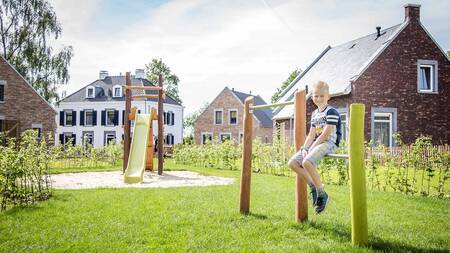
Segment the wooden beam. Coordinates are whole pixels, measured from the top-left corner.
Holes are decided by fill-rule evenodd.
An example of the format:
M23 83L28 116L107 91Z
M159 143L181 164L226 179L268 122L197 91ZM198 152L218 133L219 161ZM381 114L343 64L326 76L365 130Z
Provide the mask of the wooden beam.
M132 98L133 100L140 99L159 99L159 94L143 94L141 95L133 95ZM165 99L165 94L164 92L162 98Z
M163 117L163 110L164 112L163 105L163 89L162 91L163 83L163 79L162 75L159 75L159 86L161 89L159 92L158 97L159 95L158 102L158 153L158 175L162 175L163 171L164 157L164 150L163 146L164 142Z
M162 88L157 86L125 86L127 85L123 86L126 90L148 90L157 91L162 90Z
M260 105L251 106L250 109L256 110L259 109L264 109L276 107L283 107L285 106L294 104L294 101L290 101L286 102L278 103L274 104Z
M244 108L243 124L244 124L243 142L242 163L241 177L240 192L240 212L243 214L249 214L250 201L251 181L251 165L252 153L253 119L253 114L250 108L254 100L253 96L250 96L245 99Z
M123 173L125 173L126 167L127 167L130 149L131 139L130 121L128 118L129 113L130 115L131 105L131 90L127 89L125 91L125 116L126 114L128 119L124 120L124 143L123 164ZM126 76L125 87L127 87L131 85L131 83L130 72L126 72Z
M305 90L295 92L294 101L294 130L295 148L298 152L305 141L306 137L306 97ZM308 219L308 213L307 184L305 178L296 174L295 214L295 218L297 222L306 222Z

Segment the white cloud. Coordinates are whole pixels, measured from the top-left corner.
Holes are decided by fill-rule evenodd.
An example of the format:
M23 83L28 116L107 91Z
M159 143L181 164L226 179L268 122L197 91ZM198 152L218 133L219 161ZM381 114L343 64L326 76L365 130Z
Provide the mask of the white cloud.
M216 1L202 0L196 1L174 0L150 10L136 23L107 32L103 31L96 26L99 11L104 2L96 1L72 1L52 0L63 27L63 35L59 43L73 45L75 56L72 61L70 70L71 80L67 89L69 94L97 79L99 70L107 70L112 74L117 74L143 67L153 58L162 58L180 78L180 91L187 113L194 111L202 105L204 101L210 101L226 86L233 87L237 90L260 95L269 102L271 95L293 69L299 67L303 69L328 45L336 45L375 31L375 26L380 25L384 27L395 25L403 21L403 3L398 2L380 3L352 1L352 4L329 1L309 2L311 1L265 0L267 7L262 0L244 1L232 0ZM431 15L430 10L435 9L435 5L428 3L421 8L427 8L423 15ZM434 15L429 24L443 21ZM447 15L441 11L439 15ZM448 40L445 45L450 46Z

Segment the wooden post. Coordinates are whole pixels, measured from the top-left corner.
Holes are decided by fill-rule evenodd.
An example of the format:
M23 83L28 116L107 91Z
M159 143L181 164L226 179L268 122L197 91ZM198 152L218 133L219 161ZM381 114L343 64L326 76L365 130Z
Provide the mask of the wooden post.
M306 138L306 97L305 90L295 92L294 103L294 133L295 147L296 151L300 150L301 146L303 145ZM306 179L302 177L297 175L296 177L295 212L295 216L296 222L306 222L308 219L308 213L307 190L307 186Z
M130 124L129 115L131 107L131 90L127 89L125 89L125 109L124 130L124 143L123 164L123 173L125 173L126 167L127 167L130 149L131 142L130 141L131 137ZM125 85L130 87L131 83L130 72L126 72L126 76Z
M164 142L163 119L163 97L162 99L163 93L162 89L163 87L163 79L162 75L159 75L159 87L161 87L161 90L159 90L158 95L158 175L162 175L163 171L164 157L164 150L163 146Z
M146 170L154 171L153 170L153 151L154 143L153 134L153 124L154 116L156 113L156 112L155 108L151 108L150 113L150 126L149 128L147 149Z
M367 203L366 198L366 190L364 158L365 153L364 150L364 128L365 106L362 104L351 104L350 108L349 141L348 149L349 159L349 168L351 202L352 228L352 244L362 246L367 245L368 241Z
M242 166L241 174L240 197L240 212L243 214L249 214L250 199L251 177L251 165L252 151L253 113L250 107L253 103L254 97L250 96L245 99L243 122L244 126L243 141Z

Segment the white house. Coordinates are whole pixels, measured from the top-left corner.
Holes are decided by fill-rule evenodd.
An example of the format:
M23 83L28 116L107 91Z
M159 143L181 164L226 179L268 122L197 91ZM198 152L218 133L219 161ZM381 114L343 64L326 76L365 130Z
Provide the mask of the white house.
M113 140L120 143L123 139L123 129L125 114L125 93L122 86L125 85L125 76L109 76L107 71L100 71L99 79L61 100L56 109L59 113L56 117L57 126L56 135L56 140L63 144L67 142L69 138L72 138L75 144L89 143L96 147L102 146ZM165 144L170 145L176 144L182 142L183 130L183 106L178 103L167 94L164 103L164 130ZM137 107L139 113L149 113L152 107L157 109L157 99L147 99L145 100L133 100L131 105ZM131 85L136 86L154 86L149 80L145 79L144 70L137 69L134 76L131 76ZM158 135L157 130L157 123L155 120L153 128L155 137ZM144 91L140 91L132 90L133 94L143 94ZM146 94L156 94L156 91L146 91Z

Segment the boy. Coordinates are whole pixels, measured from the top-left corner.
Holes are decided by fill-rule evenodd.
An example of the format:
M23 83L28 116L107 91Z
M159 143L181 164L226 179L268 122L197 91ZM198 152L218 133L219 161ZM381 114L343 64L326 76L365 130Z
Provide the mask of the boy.
M317 108L311 115L311 125L309 133L302 147L297 153L293 155L289 161L288 166L298 174L306 179L311 189L311 194L313 203L316 213L321 213L325 208L328 202L328 195L324 190L324 186L321 181L320 176L317 170L317 162L325 156L335 151L339 145L341 137L341 121L338 112L331 106L327 104L330 97L329 92L329 87L327 83L323 81L318 81L313 84L312 91L312 99Z

